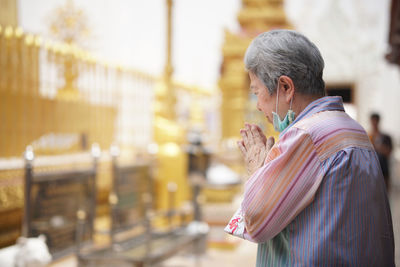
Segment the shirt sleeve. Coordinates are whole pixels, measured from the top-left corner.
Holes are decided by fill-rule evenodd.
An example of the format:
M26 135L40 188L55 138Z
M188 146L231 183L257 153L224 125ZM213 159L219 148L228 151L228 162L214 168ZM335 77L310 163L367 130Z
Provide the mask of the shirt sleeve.
M244 226L242 232L237 236L259 243L265 242L272 238L284 229L313 199L322 179L323 175L322 165L318 158L312 141L310 137L304 130L293 127L286 132L268 154L264 166L257 170L250 178L245 185L244 198L237 214L241 215ZM232 225L231 221L228 225ZM239 221L236 216L236 221Z

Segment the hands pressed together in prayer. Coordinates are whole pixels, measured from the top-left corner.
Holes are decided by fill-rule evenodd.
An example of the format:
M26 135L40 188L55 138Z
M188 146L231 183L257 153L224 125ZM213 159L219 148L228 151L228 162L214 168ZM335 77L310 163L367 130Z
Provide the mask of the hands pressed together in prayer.
M273 146L275 141L273 137L266 138L261 129L258 125L253 124L245 123L245 128L240 130L240 133L243 139L237 142L240 149L244 157L246 167L249 175L251 175L259 168L263 165L267 155L269 151Z

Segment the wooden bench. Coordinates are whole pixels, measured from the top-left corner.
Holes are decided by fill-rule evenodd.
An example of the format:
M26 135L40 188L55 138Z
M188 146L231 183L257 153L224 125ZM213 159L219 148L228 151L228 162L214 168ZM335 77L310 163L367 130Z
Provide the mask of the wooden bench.
M188 250L197 254L201 253L205 246L208 230L208 226L200 222L188 222L188 213L173 208L176 186L169 184L170 206L167 211L154 212L152 205L152 185L149 165L139 165L119 166L114 156L113 163L114 175L112 192L110 196L111 216L110 244L102 248L84 247L82 246L77 255L79 266L152 266L184 250ZM164 219L164 227L162 228L153 225ZM194 190L195 194L200 190ZM198 206L197 201L193 205ZM194 200L198 199L195 195Z
M25 165L25 184L24 189L25 193L24 204L23 235L27 237L35 237L41 234L45 235L47 239L47 244L54 260L55 259L74 252L76 247L76 243L78 222L77 215L78 211L85 212L87 221L85 224L85 235L81 237L83 241L91 241L93 233L93 225L95 213L96 189L96 164L89 168L76 170L35 171L33 167L33 151L27 149L28 154Z

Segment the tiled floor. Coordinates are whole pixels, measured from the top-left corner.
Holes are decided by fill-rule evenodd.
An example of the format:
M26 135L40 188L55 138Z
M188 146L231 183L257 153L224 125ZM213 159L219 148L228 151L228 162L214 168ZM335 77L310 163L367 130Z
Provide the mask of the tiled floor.
M159 266L160 267L221 267L244 266L255 266L256 261L256 257L257 245L253 243L244 241L240 241L239 245L235 250L231 251L212 249L208 249L206 254L202 256L196 261L196 259L192 257L186 257L180 256L172 258Z
M191 256L177 256L170 259L156 267L220 267L243 266L255 266L256 253L257 245L246 241L240 241L239 244L235 250L208 249L207 252L198 259ZM393 220L394 232L396 244L399 244L396 248L396 264L400 266L400 186L398 185L393 187L390 194L390 198ZM76 262L75 258L71 256L51 264L51 267L76 267Z
M240 241L240 242L236 249L232 250L208 249L206 253L197 258L190 256L182 255L176 256L155 267L221 267L244 266L255 266L256 256L256 252L257 246L253 243L244 241ZM50 265L52 267L73 267L77 266L75 257L71 256L60 260Z

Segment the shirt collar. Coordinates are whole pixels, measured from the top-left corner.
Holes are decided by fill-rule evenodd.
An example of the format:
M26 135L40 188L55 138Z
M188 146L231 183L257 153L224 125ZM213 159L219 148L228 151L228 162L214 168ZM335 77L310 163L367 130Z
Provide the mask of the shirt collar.
M285 130L280 133L280 137L293 125L297 122L303 119L311 116L319 112L324 111L331 111L335 110L344 112L343 102L341 96L327 96L318 99L310 103L296 118Z

